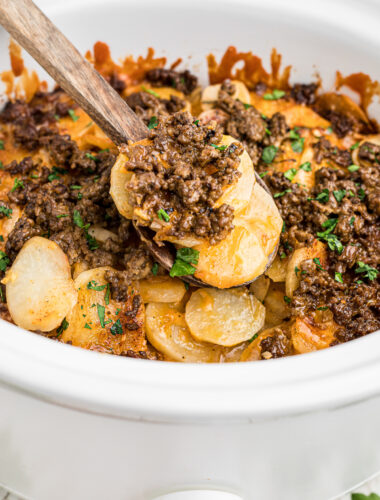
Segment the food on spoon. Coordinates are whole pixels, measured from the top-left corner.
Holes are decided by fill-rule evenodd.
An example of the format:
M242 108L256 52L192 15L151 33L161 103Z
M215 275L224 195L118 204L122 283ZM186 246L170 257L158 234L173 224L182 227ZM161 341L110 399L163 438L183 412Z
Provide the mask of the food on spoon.
M33 331L37 330L48 332L59 326L69 312L74 306L77 300L77 293L71 275L70 265L66 256L56 243L45 238L35 236L27 241L23 246L12 265L8 270L2 283L6 285L7 305L13 321L19 326Z

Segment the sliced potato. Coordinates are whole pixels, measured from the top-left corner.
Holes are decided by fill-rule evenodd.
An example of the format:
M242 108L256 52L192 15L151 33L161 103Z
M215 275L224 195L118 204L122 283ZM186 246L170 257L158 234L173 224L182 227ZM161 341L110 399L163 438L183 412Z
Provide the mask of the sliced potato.
M105 277L106 271L112 271L111 267L101 267L82 272L75 280L75 286L78 292L78 301L76 305L66 317L69 326L64 330L60 338L64 343L69 341L74 345L89 349L120 355L130 350L136 352L147 351L147 346L144 329L144 307L138 289L131 285L128 289L127 301L123 302L114 301L108 291L108 283Z
M133 215L133 208L129 194L126 188L127 183L132 179L133 173L126 170L125 165L127 158L123 153L120 153L111 171L110 192L112 198L120 214L128 219L132 219Z
M234 222L235 227L226 238L216 245L211 245L206 242L195 247L200 253L195 276L210 285L219 288L228 288L241 285L262 274L267 264L270 253L274 250L280 236L282 225L282 219L272 198L260 185L255 183L249 205L235 217Z
M288 262L288 258L281 259L279 255L277 255L271 266L268 268L265 274L273 281L276 282L284 282L286 278L287 266Z
M11 267L7 272L3 282L6 286L7 305L13 321L20 327L30 330L50 331L59 326L65 317L74 306L77 300L77 293L71 275L71 271L68 259L62 250L56 243L45 238L36 236L27 241L22 248Z
M192 337L185 320L185 315L169 304L159 303L149 303L146 308L146 333L149 341L157 350L163 354L170 360L175 361L192 363L207 362L215 362L219 361L221 350L220 346L199 342Z
M322 349L329 347L334 338L335 333L339 327L333 320L322 324L315 325L311 319L296 318L291 330L292 339L295 353L300 354Z
M118 237L115 233L104 228L98 225L93 225L88 231L88 233L98 241L102 243L105 243L107 239L111 239L114 241L118 241Z
M296 249L288 262L286 276L286 295L291 298L294 292L298 288L300 281L300 266L302 262L310 259L319 258L322 267L327 266L327 253L326 246L318 240L314 240L312 246Z
M209 110L213 107L218 99L219 92L222 84L216 84L208 86L202 91L201 100L201 106L203 111ZM244 103L250 104L250 94L246 86L241 81L232 80L232 82L235 86L236 90L232 97L237 100L239 100Z
M186 313L185 317L191 333L197 340L209 342L224 346L232 346L245 341L252 337L255 333L261 329L264 323L265 315L265 310L263 306L253 295L248 293L245 289L227 290L219 290L211 289L199 289L193 292L186 306Z
M140 281L139 284L141 297L144 303L151 302L174 303L180 302L187 291L184 284L181 280L173 278L169 276L154 276Z
M278 325L283 322L284 319L290 316L289 308L284 298L285 294L284 287L283 283L275 283L271 282L270 286L266 296L264 300L264 305L266 309L266 314L265 323L266 327L270 327Z
M263 302L268 291L270 284L270 279L264 275L262 275L253 282L250 286L250 290L254 295L260 302Z

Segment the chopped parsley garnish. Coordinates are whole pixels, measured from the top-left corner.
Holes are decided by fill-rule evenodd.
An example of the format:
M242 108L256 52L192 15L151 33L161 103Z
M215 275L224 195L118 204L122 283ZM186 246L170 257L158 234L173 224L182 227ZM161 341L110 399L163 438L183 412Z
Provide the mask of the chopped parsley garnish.
M276 146L272 145L271 145L264 148L262 154L262 158L261 158L266 164L272 163L277 153L278 149Z
M84 222L78 210L74 210L73 215L73 220L76 225L80 228L84 230L85 237L87 241L90 250L94 250L98 248L100 246L99 245L95 238L89 234L88 230L90 226L90 224L84 224Z
M283 196L287 193L291 192L292 191L289 187L289 189L287 189L281 192L274 194L273 198L278 198Z
M215 144L211 144L211 146L220 151L225 151L227 149L227 145L220 145L220 146Z
M11 190L11 192L13 192L17 189L22 188L20 189L24 189L24 184L22 180L20 180L16 177L14 181L14 184Z
M65 218L69 216L69 214L60 214L55 217L59 219L61 218Z
M359 274L360 273L365 273L363 277L367 278L371 281L372 281L377 278L378 272L380 272L376 269L366 264L361 261L357 261L357 268L355 269L355 273Z
M284 233L285 233L286 229L286 224L284 220L283 222L282 228L281 232Z
M335 228L338 222L338 218L332 218L328 219L322 223L322 227L326 230L322 232L318 232L317 235L320 238L326 238L326 236L330 234Z
M143 91L148 93L152 95L157 98L160 98L159 94L156 92L152 90L147 88L144 86L141 87Z
M86 322L84 326L84 328L88 329L92 329L90 325Z
M0 271L5 271L10 261L9 258L5 252L1 251L0 252Z
M155 262L152 267L151 272L152 270L152 274L156 276L158 272L159 266L157 262Z
M297 275L300 270L296 265L294 269L296 275L297 277Z
M112 335L122 334L123 332L123 328L121 324L120 318L111 326L110 331Z
M353 164L349 166L348 167L348 171L350 172L354 172L358 170L359 170L360 167L357 165Z
M340 189L342 190L335 190L334 189L333 194L337 202L340 203L346 194L346 190L344 189Z
M281 98L285 96L285 91L281 90L275 89L271 92L273 93L268 93L264 94L263 98L266 100L276 100Z
M326 188L325 188L316 196L315 200L320 202L321 203L327 203L329 200L329 190Z
M185 247L177 250L176 258L174 263L170 271L170 277L191 275L195 273L199 258L199 251L194 249Z
M313 261L316 265L318 269L324 271L324 269L321 264L320 261L320 259L318 258L313 258Z
M358 142L357 142L351 146L350 145L350 150L354 150L358 148L360 144L359 140Z
M105 289L107 285L98 285L96 281L94 280L92 280L87 283L87 289L97 291L101 291Z
M336 271L334 277L335 281L336 281L340 283L343 283L343 278L341 273L337 272Z
M82 186L80 185L71 185L70 188L72 190L78 190L82 189Z
M375 493L371 493L368 495L361 493L352 493L351 496L351 500L380 500L380 496Z
M192 123L197 126L198 126L199 122L199 119L196 120Z
M105 298L104 298L106 306L107 305L109 305L110 301L110 285L108 282L106 286Z
M163 221L168 222L170 221L170 217L168 213L163 209L159 209L157 213L159 219Z
M11 218L11 217L13 210L4 206L0 206L0 213L4 214L7 218Z
M326 130L328 133L329 134L333 133L333 130L331 126L330 126L326 128Z
M302 153L304 148L304 143L305 139L300 137L301 138L292 141L291 144L292 150L297 153Z
M316 310L324 311L330 309L326 306L321 306L316 308L318 309Z
M90 159L96 162L100 160L95 156L92 154L87 152L86 154L85 152L85 157Z
M74 122L76 122L79 118L79 116L75 114L75 112L73 109L69 109L68 112L69 115Z
M4 141L2 140L0 140L0 150L4 150Z
M284 177L291 181L293 180L297 173L297 169L295 168L291 168L284 173Z
M352 227L355 220L355 218L356 217L352 216L349 221L349 223Z
M299 169L301 170L308 171L306 172L312 171L311 162L305 162L299 166Z
M4 238L1 234L0 236L0 241L3 242L4 242Z
M60 179L60 173L61 175L67 173L67 171L66 169L54 166L52 169L51 175L50 173L48 177L49 182L51 182L56 179Z
M256 333L248 340L248 343L250 343L254 341L258 336L260 334Z
M85 226L82 218L79 211L78 210L74 210L73 215L73 220L76 225L80 228L84 228Z
M270 171L266 171L259 174L260 179L261 178L265 177L269 172Z
M334 234L327 234L323 236L321 235L324 233L317 233L317 236L321 239L325 240L327 243L329 248L333 251L337 251L338 254L341 254L344 248L343 244L341 242L338 237Z
M104 328L105 324L105 306L98 304L97 305L97 312L99 319L101 327Z
M289 304L291 303L291 298L287 297L289 296L284 295L284 301Z
M148 129L150 129L150 130L157 127L158 125L158 121L157 116L152 116L149 121L148 125Z
M358 191L358 196L360 200L363 200L364 199L366 195L364 190L361 188L359 188Z
M4 166L2 161L0 161L0 169L4 169Z
M57 329L56 334L57 332L57 336L61 335L63 332L64 331L68 328L69 324L66 319L67 318L64 318L61 324Z
M284 252L283 251L280 255L280 259L285 259L286 257L286 253Z
M271 131L267 128L265 128L265 132L267 135L271 135Z

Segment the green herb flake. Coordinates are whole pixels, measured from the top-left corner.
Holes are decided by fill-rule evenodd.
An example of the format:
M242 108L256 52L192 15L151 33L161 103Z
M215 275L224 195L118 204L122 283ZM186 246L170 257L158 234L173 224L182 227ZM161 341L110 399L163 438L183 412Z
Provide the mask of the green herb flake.
M360 200L363 200L364 199L366 195L365 191L361 188L359 188L358 191L358 196Z
M86 154L85 152L85 157L92 160L96 162L100 160L95 156L92 154L87 152Z
M325 306L319 306L321 307L317 307L317 310L324 311L329 309L329 307Z
M75 112L73 109L69 109L68 112L69 115L74 122L76 122L79 118L79 116L75 114Z
M10 260L6 253L2 251L0 251L0 271L5 271L7 267L9 264Z
M254 341L258 336L260 334L256 333L248 340L248 343L250 343Z
M4 150L4 141L2 140L0 140L0 150Z
M297 173L297 169L295 168L291 168L284 173L284 177L290 181L292 181L296 175Z
M285 91L276 89L275 89L271 92L273 93L268 93L264 94L263 98L266 100L277 100L285 96Z
M123 334L123 328L121 323L120 318L111 326L110 331L112 335Z
M327 234L324 236L320 236L324 233L317 233L317 236L321 239L325 240L327 243L330 250L335 251L340 255L343 251L344 247L343 245L339 239L335 234Z
M350 173L351 171L351 173L356 171L359 170L360 167L357 165L353 164L347 167L347 168Z
M158 121L157 116L152 116L149 121L148 125L148 129L150 130L156 128L158 125Z
M152 270L152 274L156 276L158 272L159 266L157 262L155 262L152 267L151 272Z
M272 145L271 145L264 148L262 154L262 161L268 164L273 162L274 159L277 153L278 149L276 146Z
M90 325L86 322L84 326L84 328L92 330L90 329L92 329Z
M281 232L284 233L285 233L286 229L286 224L284 220L283 222L282 228Z
M289 296L284 295L284 301L288 304L292 303L291 302L291 298L287 297Z
M308 172L312 171L311 162L305 162L303 163L299 166L300 171L301 170L305 170L304 171Z
M252 105L248 103L243 103L245 109L248 109L252 107Z
M326 188L325 188L316 196L315 200L320 202L321 203L327 203L329 200L329 190Z
M335 190L334 189L333 194L337 202L340 203L346 194L346 190L344 189L340 189L342 190Z
M294 269L296 275L297 277L297 275L300 270L296 265Z
M0 241L3 242L4 242L4 238L1 234L0 236Z
M7 206L0 206L0 214L4 214L7 218L11 218L13 210L10 208L5 207Z
M82 189L82 186L80 185L71 185L70 188L72 190L78 190Z
M271 135L271 131L267 128L265 128L265 133L270 136Z
M287 193L291 192L293 190L289 189L287 189L283 191L278 193L274 194L273 198L278 198L283 196Z
M61 218L65 218L69 216L69 214L60 214L55 217L59 219Z
M185 248L178 249L175 261L169 273L171 277L180 276L192 275L195 273L199 258L199 251L194 249L185 247Z
M199 119L196 120L192 123L197 126L198 126L199 122Z
M286 257L286 253L284 252L283 251L280 255L280 259L285 259Z
M357 261L357 268L355 269L355 273L360 274L358 273L363 273L363 278L367 278L371 281L372 281L377 278L378 272L380 272L376 269L366 264L361 261Z
M13 192L17 189L24 189L24 184L22 180L20 180L16 177L14 181L14 184L11 190L11 192Z
M79 211L78 210L74 210L73 215L73 222L80 228L84 228L84 223Z
M163 209L159 209L157 213L158 217L161 221L169 222L170 221L170 217L168 213Z
M326 128L326 130L328 134L332 134L333 132L333 130L331 126L330 126Z
M350 145L350 150L352 151L358 148L360 144L359 140L358 142L357 142L351 146Z
M349 221L350 226L353 226L355 219L355 218L356 217L352 216Z
M92 280L87 283L87 289L97 291L101 291L105 289L107 285L98 285L96 281L94 280Z
M109 305L110 301L110 285L108 282L106 286L105 298L104 298L106 306L107 305Z
M321 264L320 261L320 259L318 258L313 258L313 262L316 264L317 268L318 269L322 271L324 271L324 269Z
M221 145L211 144L211 146L220 151L225 151L227 149L227 145Z
M334 277L335 281L336 281L340 283L344 283L343 278L341 273L337 272L336 271Z
M68 328L69 324L66 319L67 318L64 318L60 326L56 329L57 336L60 336L63 332L64 331Z
M291 144L292 150L297 153L302 153L304 148L304 143L305 139L300 137L300 138L297 139L292 141Z
M105 325L105 306L98 304L96 304L98 317L99 317L100 324L103 329Z
M159 99L160 99L160 97L158 93L152 90L147 88L144 86L141 87L143 91L148 93Z

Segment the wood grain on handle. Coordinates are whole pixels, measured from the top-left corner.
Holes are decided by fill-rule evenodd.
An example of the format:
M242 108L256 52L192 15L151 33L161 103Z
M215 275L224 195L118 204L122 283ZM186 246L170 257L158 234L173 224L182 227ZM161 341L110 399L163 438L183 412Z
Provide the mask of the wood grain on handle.
M0 0L0 23L11 35L53 78L90 116L112 140L117 145L125 143L129 140L136 141L148 136L148 129L117 93L40 10L31 0Z

